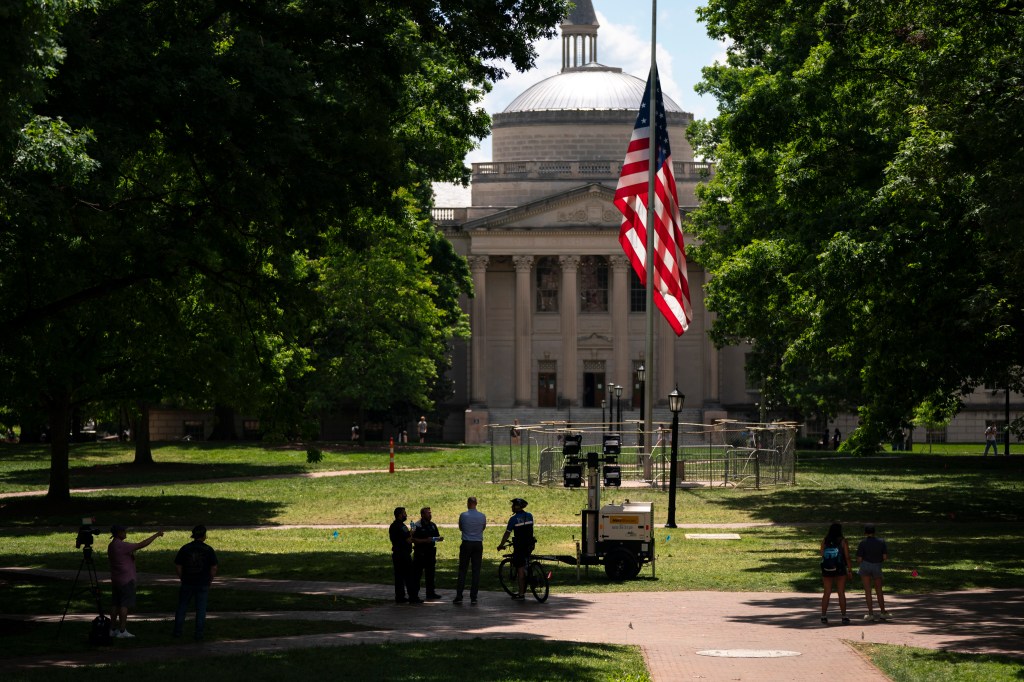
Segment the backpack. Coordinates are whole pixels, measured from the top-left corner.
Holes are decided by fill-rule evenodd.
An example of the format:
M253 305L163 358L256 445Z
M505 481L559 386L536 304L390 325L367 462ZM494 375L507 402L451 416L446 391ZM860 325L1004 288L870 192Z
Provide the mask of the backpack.
M111 630L112 623L109 617L101 614L92 620L88 636L88 641L90 645L112 645Z
M842 558L840 548L835 546L826 546L823 552L821 564L822 573L830 573L837 574L841 572L842 564Z

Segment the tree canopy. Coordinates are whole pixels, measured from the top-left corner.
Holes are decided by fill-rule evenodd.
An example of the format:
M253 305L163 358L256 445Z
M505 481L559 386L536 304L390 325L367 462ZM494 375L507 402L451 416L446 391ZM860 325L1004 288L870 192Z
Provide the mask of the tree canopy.
M707 68L698 89L719 99L720 116L691 129L696 153L716 162L716 176L700 190L701 205L692 218L703 243L694 254L713 274L706 303L718 314L711 334L718 344L752 342L752 367L769 399L828 417L843 409L858 409L861 426L848 446L871 450L922 403L944 404L985 382L1020 389L1024 325L1022 182L1024 174L1024 4L1016 0L938 0L882 2L827 0L711 0L699 13L713 37L732 39L726 63Z
M470 282L465 263L440 247L436 233L415 216L430 206L430 182L464 180L463 157L488 131L489 119L478 103L492 81L503 76L500 59L522 70L533 65L535 39L551 35L567 4L542 0L415 0L327 0L320 2L177 0L157 3L139 0L31 1L7 4L0 123L0 340L1 402L31 404L47 412L54 441L50 496L67 497L66 418L72 406L93 400L178 396L192 400L272 401L275 393L312 369L343 376L369 357L329 355L318 330L351 337L373 332L364 351L413 377L390 395L379 389L371 398L427 402L443 340L463 326L456 299ZM355 316L325 282L352 289L362 269L375 287L386 287L368 268L384 266L390 256L419 309L396 321L392 296L375 291Z

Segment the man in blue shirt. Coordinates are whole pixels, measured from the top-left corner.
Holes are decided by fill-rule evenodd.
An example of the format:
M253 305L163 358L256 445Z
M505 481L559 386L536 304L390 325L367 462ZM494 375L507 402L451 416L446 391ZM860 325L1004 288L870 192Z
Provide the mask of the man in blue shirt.
M502 540L497 549L501 552L507 545L511 534L513 538L512 543L513 550L512 563L517 570L518 586L518 594L513 596L513 600L521 600L525 598L526 582L526 570L529 558L535 546L535 542L533 530L534 522L532 515L524 510L528 502L522 498L514 498L511 503L513 513L509 520Z
M460 515L458 525L462 535L462 542L460 546L457 588L457 593L453 603L462 604L467 571L468 567L472 563L472 576L470 592L471 605L477 604L479 582L481 569L483 548L483 533L486 526L486 516L477 510L477 498L469 497L467 501L467 510Z

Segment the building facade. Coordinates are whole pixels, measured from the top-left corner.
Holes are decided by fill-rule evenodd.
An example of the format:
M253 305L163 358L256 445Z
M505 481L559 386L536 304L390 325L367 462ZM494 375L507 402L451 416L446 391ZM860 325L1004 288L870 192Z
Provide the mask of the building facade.
M687 265L694 318L686 334L678 338L656 310L653 363L645 357L645 295L617 240L622 217L611 201L646 82L598 61L598 22L590 0L580 0L562 26L562 72L530 87L493 118L492 162L473 164L469 206L440 206L434 210L435 222L470 265L476 295L464 302L471 321L472 340L455 345L452 374L455 390L444 425L444 439L477 443L487 439L486 424L554 420L598 422L621 399L627 419L639 419L641 392L636 370L644 364L653 387L655 418L667 421L666 396L676 386L686 397L686 421L704 423L725 417L755 421L762 415L759 391L746 380L746 347L715 348L706 334L712 320L702 301L706 272L692 261ZM666 96L665 101L678 195L685 228L686 214L696 207L695 186L714 171L710 164L695 161L684 131L694 117ZM979 389L942 436L949 441L981 441L985 423L1004 420L1003 397ZM846 414L835 423L846 435L856 426L855 416ZM1022 407L1014 394L1012 420ZM623 387L617 399L611 386Z

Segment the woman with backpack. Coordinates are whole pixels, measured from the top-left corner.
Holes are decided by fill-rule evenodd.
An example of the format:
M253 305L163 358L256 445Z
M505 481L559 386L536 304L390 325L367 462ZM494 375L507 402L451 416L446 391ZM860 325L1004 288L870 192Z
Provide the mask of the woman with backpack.
M833 587L837 594L841 613L842 623L849 625L850 621L846 614L846 597L845 590L847 577L852 578L852 565L850 561L848 542L843 535L841 523L832 523L820 546L822 579L824 591L821 603L821 623L828 624L827 612Z

